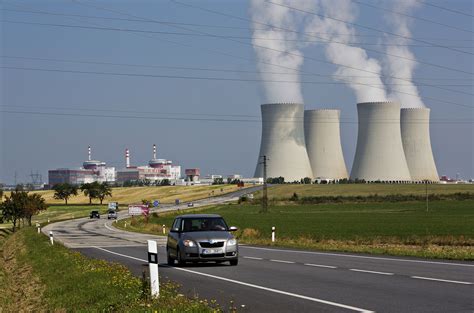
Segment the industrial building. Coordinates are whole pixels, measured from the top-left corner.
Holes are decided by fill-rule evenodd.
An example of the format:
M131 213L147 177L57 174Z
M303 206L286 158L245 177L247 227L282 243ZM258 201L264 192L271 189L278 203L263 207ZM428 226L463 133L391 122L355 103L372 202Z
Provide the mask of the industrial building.
M306 147L312 171L312 176L318 181L331 181L348 178L348 174L342 150L340 135L340 110L330 109L320 109L316 110L304 110L304 130Z
M96 160L92 160L91 153L91 148L89 145L88 150L88 160L84 161L82 167L76 168L61 168L48 171L48 181L50 186L62 183L67 183L75 185L80 185L85 183L100 182L105 182L114 183L116 179L115 167L107 167L105 162Z
M117 183L123 183L129 181L147 180L157 182L167 179L172 183L181 182L181 166L173 165L172 161L164 159L158 159L157 156L156 145L153 145L153 158L148 163L148 165L140 166L130 166L130 153L128 149L126 149L125 156L125 168L117 171Z
M373 182L378 181L392 183L403 183L411 181L411 177L404 152L401 135L400 122L400 104L393 102L368 102L357 104L358 116L358 131L357 144L355 156L350 177L354 180L364 180L368 182Z
M267 165L267 177L284 177L286 181L298 181L302 178L308 177L312 178L313 176L306 148L303 123L304 119L304 108L303 104L293 103L273 103L261 105L262 123L262 133L260 151L254 177L264 177L264 166L262 162L262 156L266 156L268 160Z

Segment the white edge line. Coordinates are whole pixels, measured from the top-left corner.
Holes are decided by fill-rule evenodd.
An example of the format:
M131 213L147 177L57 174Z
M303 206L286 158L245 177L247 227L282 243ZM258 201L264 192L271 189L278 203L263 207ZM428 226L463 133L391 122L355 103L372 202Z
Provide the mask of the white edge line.
M285 295L306 300L338 307L363 313L375 313L372 311L355 307L338 303L320 299L301 295L279 290L248 283L226 278L213 275L176 267L170 267L174 269L203 276L225 281L245 286L263 290ZM100 250L113 254L132 259L144 262L148 262L146 260L129 256L104 249L99 247L94 247Z
M107 228L109 230L116 232L117 230L108 226L106 221L104 224L105 228Z
M457 281L449 280L439 279L426 277L414 276L410 276L411 278L418 279L434 281L444 282L451 283L462 284L467 285L471 285L474 283L470 282Z
M273 259L268 260L272 262L283 263L289 264L293 264L296 262L291 261L279 260Z
M421 260L401 259L395 258L377 257L346 254L329 253L321 252L309 251L291 250L279 249L267 248L248 246L238 245L243 247L243 248L263 250L269 251L273 251L293 253L311 254L320 255L324 255L340 257L358 258L369 259L381 260L392 261L406 262L421 263L444 265L457 266L474 267L474 264L451 263L447 262L427 261Z
M325 265L315 264L309 263L304 263L304 265L308 266L317 267L328 268L335 269L338 267L334 266Z
M375 271L366 270L356 269L349 269L350 271L359 272L368 273L384 275L394 275L394 273L383 272Z
M264 260L262 258L256 257L243 256L243 258L255 260Z

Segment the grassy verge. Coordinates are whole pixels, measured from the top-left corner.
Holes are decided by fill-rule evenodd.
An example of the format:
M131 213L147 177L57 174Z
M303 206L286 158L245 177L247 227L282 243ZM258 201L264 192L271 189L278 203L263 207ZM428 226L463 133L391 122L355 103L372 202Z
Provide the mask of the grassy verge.
M25 228L3 240L2 247L0 281L0 306L5 312L28 311L81 311L85 312L114 311L127 312L131 311L166 312L215 312L220 310L217 306L198 299L189 299L178 293L178 286L168 282L161 284L161 294L158 300L149 299L148 285L132 275L124 266L99 260L89 259L76 252L72 252L61 245L50 246L46 237L37 234L34 228Z
M432 201L428 213L423 202L371 203L356 203L270 206L267 214L259 213L260 205L226 205L198 210L203 213L216 213L222 215L228 223L239 227L238 235L241 242L260 245L271 245L309 249L370 253L464 260L474 260L474 200L445 200L441 201ZM151 218L148 224L142 219L117 222L117 227L124 228L124 222L128 223L127 230L161 234L163 223L169 229L176 213ZM270 243L271 226L276 226L277 243Z

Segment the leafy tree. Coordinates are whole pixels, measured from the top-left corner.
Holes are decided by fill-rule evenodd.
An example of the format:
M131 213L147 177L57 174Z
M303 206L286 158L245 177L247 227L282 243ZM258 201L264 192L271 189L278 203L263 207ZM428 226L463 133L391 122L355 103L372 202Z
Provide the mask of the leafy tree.
M65 204L67 205L68 203L68 199L72 196L77 196L78 192L77 191L77 187L68 183L62 183L54 186L53 189L55 191L54 196L55 199L65 200Z
M169 179L163 179L162 181L161 179L160 185L163 186L170 186L171 184Z
M5 200L1 203L2 217L3 220L12 222L13 226L13 232L16 232L17 224L24 215L24 209L27 204L28 193L18 188L12 192L10 196L5 196Z
M81 190L84 194L86 196L89 198L89 204L92 204L92 199L98 198L99 192L99 185L101 185L97 182L92 182L94 183L86 183L82 184L80 188Z
M100 204L102 204L104 199L107 197L111 197L112 195L112 187L105 182L101 184L98 184L97 189L97 197L100 201Z
M225 184L224 183L224 182L223 178L215 178L212 184L215 185Z
M306 176L303 180L303 184L311 184L311 178L307 177Z
M42 211L47 209L47 205L45 200L41 195L37 194L31 194L27 196L26 203L25 207L23 207L23 212L22 216L27 219L29 227L33 223L31 222L32 218L32 216L37 214Z

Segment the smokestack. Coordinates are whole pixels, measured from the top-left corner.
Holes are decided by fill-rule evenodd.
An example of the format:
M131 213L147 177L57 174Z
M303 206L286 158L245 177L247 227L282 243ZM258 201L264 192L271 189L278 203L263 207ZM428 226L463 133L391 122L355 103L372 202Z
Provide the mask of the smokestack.
M316 110L304 110L304 126L306 146L310 163L312 169L313 177L318 178L333 179L337 180L341 179L348 178L348 175L343 155L340 137L340 110L328 109L320 109Z
M263 177L263 164L261 164L261 157L265 155L268 159L267 166L267 177L284 177L286 181L290 182L307 177L313 178L305 143L303 123L304 117L304 108L303 104L291 103L273 103L261 105L262 121L262 132L260 152L255 173L255 177Z
M381 182L399 183L411 181L411 178L402 144L400 125L400 105L395 102L367 102L357 104L358 114L358 130L357 147L351 174L351 179L362 179L368 182L383 181Z
M405 155L412 180L421 182L425 180L434 182L438 182L439 178L432 152L429 129L429 121L430 109L426 108L403 108L401 111L401 134Z
M89 144L88 149L88 160L91 161L91 147Z
M131 167L130 166L130 156L128 147L125 151L126 169L127 168Z
M156 146L157 145L153 144L153 159L156 159Z

